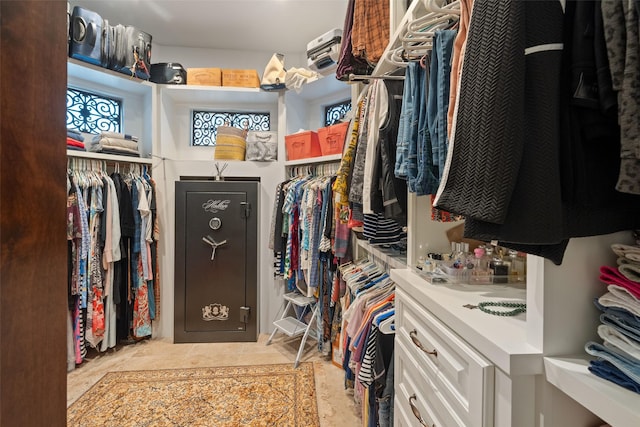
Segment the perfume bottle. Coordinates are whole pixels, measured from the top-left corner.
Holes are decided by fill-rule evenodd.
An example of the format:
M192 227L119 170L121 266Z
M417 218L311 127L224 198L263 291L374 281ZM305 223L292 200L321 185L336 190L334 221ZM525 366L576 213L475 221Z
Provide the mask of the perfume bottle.
M509 250L510 268L510 276L514 281L521 282L526 281L526 255L515 250Z
M465 266L465 258L464 254L462 250L462 244L459 242L453 242L452 246L452 250L450 262L451 267L457 269L463 269Z
M509 264L505 263L501 254L501 250L496 249L493 254L493 257L489 264L489 269L491 270L493 277L493 283L508 283L509 277Z
M484 248L485 252L484 257L483 255L482 260L483 266L488 270L492 269L491 268L491 263L493 260L493 248L494 247L488 246Z
M469 243L463 242L462 244L461 242L462 250L462 259L464 260L463 265L464 263L464 268L470 270L474 268L475 266L475 258L474 254L469 251Z
M485 248L483 247L479 247L474 250L473 268L471 272L471 282L481 284L486 284L491 283L491 273L489 269L486 257Z

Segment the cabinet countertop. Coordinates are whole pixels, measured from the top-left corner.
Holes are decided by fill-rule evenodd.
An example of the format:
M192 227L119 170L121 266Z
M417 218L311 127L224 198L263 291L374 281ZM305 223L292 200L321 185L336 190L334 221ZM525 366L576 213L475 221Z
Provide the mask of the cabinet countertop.
M391 270L391 277L397 285L446 325L508 375L537 375L543 373L543 364L542 351L527 342L526 313L510 317L494 316L475 309L465 308L465 304L477 305L481 301L526 300L526 291L524 285L479 285L457 284L431 284L409 269L403 270Z

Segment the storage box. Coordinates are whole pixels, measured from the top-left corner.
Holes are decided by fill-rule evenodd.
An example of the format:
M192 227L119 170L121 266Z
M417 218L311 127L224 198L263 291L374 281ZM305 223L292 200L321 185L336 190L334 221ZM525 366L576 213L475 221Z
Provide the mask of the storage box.
M320 156L321 152L317 133L312 131L307 131L285 136L285 141L287 156L287 160L292 160L316 157Z
M187 68L187 85L197 85L218 86L222 86L221 68Z
M248 70L238 69L222 69L222 86L241 87L252 87L256 88L260 87L260 80L256 70L246 69Z
M346 138L346 134L349 126L349 122L346 122L318 129L319 142L322 156L342 153Z

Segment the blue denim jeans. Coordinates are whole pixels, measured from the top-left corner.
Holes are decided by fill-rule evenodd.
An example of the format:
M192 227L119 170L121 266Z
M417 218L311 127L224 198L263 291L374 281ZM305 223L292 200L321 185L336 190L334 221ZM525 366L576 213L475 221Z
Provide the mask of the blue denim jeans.
M590 362L589 371L598 376L637 393L640 393L640 384L638 384L632 380L612 364L605 360L595 360Z
M421 68L417 62L412 62L407 67L411 69L412 103L412 112L404 132L407 136L408 151L407 160L407 182L409 191L420 194L424 191L422 183L419 179L420 170L419 165L420 149L418 139L421 114L421 109L424 105L425 83L425 70Z
M394 168L394 175L398 178L407 179L407 166L408 146L410 123L411 118L413 114L413 86L415 67L413 64L408 64L405 74L401 111L398 128L398 134L396 142L396 160Z
M447 124L447 116L449 105L451 62L454 41L457 31L453 30L437 30L433 38L433 50L430 68L430 86L427 103L428 124L432 147L432 159L436 175L439 183L443 173L448 149Z
M614 350L596 342L588 342L585 346L585 350L591 355L595 356L601 359L609 362L619 370L632 381L639 385L640 385L640 363L635 359L631 359L621 354Z
M417 140L418 166L418 175L416 181L416 195L422 195L436 194L438 188L439 182L437 171L433 161L433 145L429 129L431 121L428 112L428 100L431 95L430 89L431 83L436 76L430 74L430 67L423 70L421 75L422 83L422 90L419 101L416 104L416 109L419 103L418 133ZM428 54L427 59L430 63L433 61Z

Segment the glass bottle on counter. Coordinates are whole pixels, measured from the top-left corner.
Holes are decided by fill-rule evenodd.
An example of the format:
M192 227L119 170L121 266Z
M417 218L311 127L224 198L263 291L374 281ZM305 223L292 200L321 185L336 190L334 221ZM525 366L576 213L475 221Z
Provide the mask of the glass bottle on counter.
M508 283L509 279L509 264L504 261L500 251L496 249L493 254L493 257L489 265L489 269L491 270L493 277L493 283L497 283L501 284Z
M485 249L483 246L474 249L474 255L473 268L471 272L471 282L481 284L487 284L491 283L491 273L488 267L488 261Z
M515 250L509 250L510 268L510 274L512 281L521 282L526 281L526 255Z

